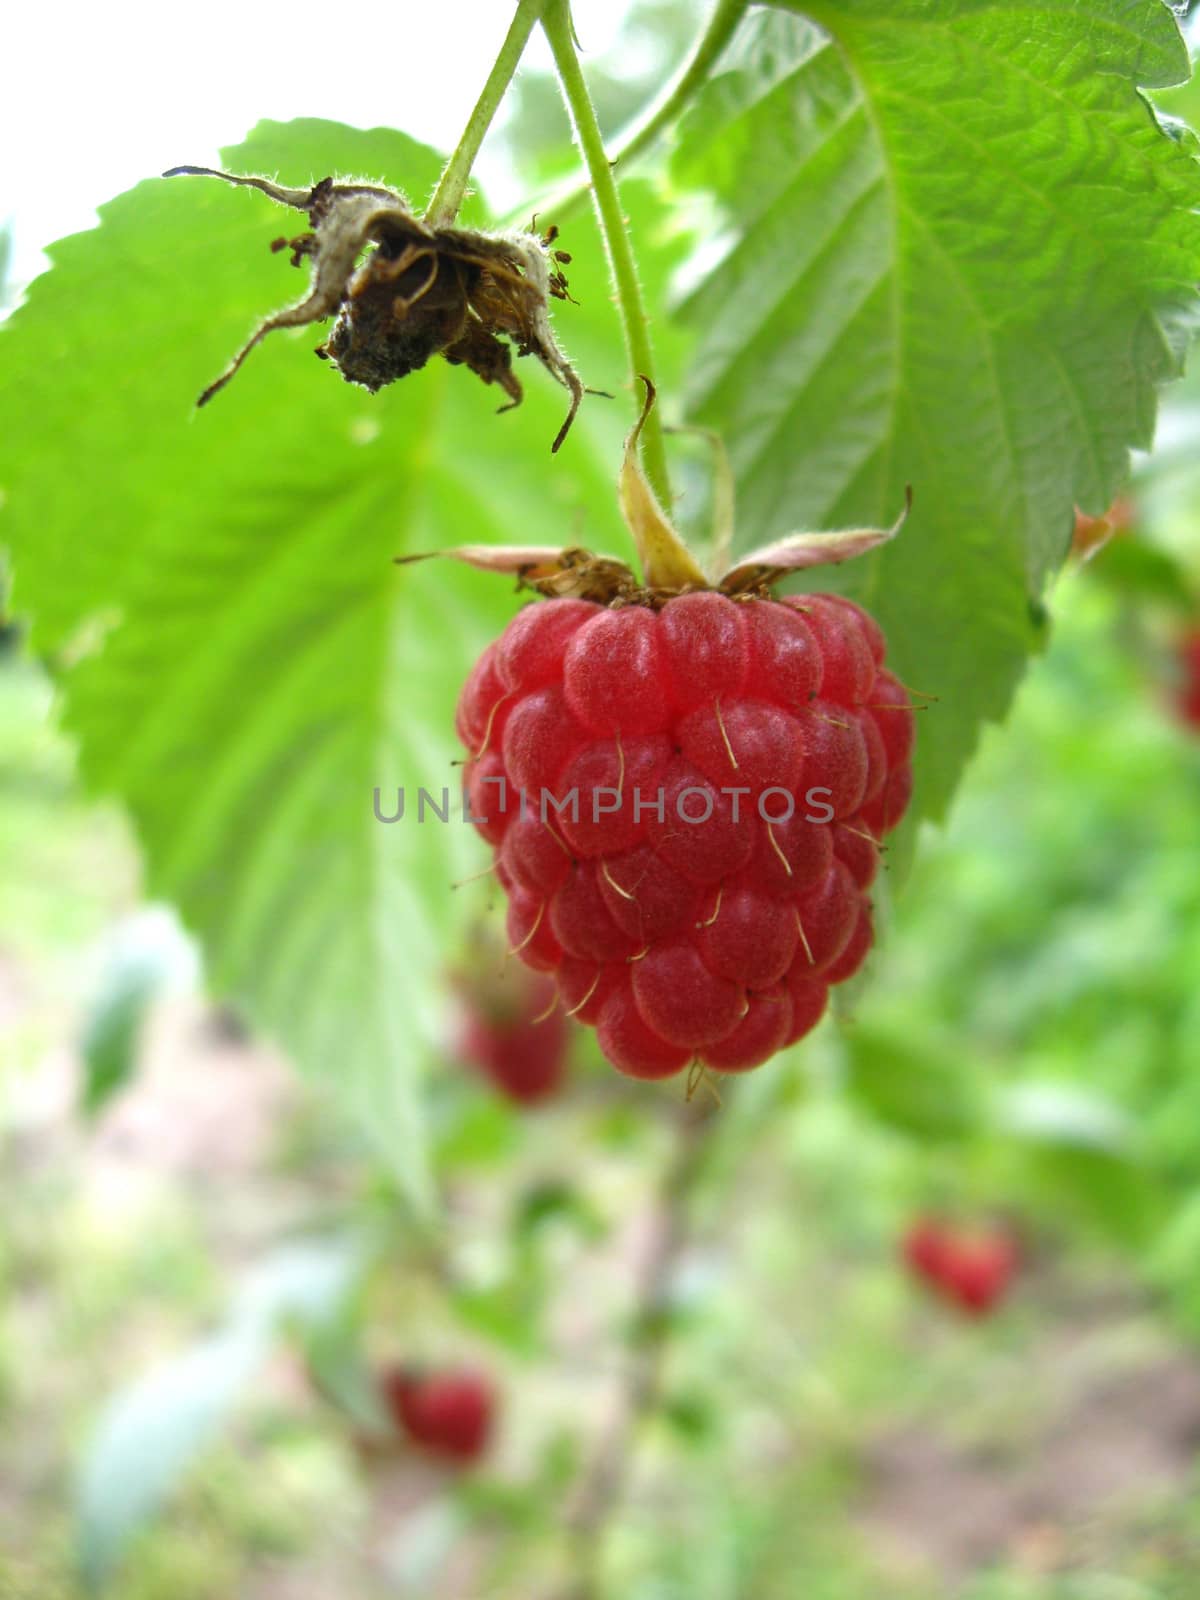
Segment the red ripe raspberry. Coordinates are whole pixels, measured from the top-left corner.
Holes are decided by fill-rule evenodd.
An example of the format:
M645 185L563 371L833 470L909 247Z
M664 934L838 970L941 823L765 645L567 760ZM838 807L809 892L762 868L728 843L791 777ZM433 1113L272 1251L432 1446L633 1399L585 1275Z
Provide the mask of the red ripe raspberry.
M383 1398L395 1425L424 1453L461 1466L478 1458L485 1450L492 1428L496 1403L494 1389L485 1375L469 1370L418 1373L404 1367L386 1369L379 1380Z
M602 1050L617 1068L637 1078L668 1077L695 1059L723 1072L749 1069L814 1028L824 1011L829 987L859 970L874 937L867 894L877 869L880 838L902 818L911 794L912 712L904 688L884 668L885 640L875 620L851 602L831 595L731 599L715 591L695 591L652 605L545 599L525 608L475 666L458 702L457 727L468 751L466 790L479 831L497 850L497 875L509 898L508 933L524 963L554 977L566 1012L596 1026Z
M1005 1238L992 1238L961 1246L955 1259L946 1284L949 1294L959 1307L969 1315L980 1317L987 1315L1002 1298L1008 1289L1016 1268L1016 1255L1010 1241Z
M902 1240L902 1254L907 1264L915 1274L931 1284L939 1284L951 1251L951 1237L945 1225L936 1219L922 1218L910 1227Z
M913 1225L904 1238L901 1251L910 1269L939 1296L968 1315L979 1318L989 1313L1006 1294L1019 1264L1014 1240L1008 1234L995 1230L985 1233L964 1233L934 1218L925 1218Z
M1175 703L1178 714L1183 722L1193 729L1200 729L1200 626L1186 631L1176 644L1176 655L1178 667L1178 679L1175 691Z
M550 977L509 964L499 976L460 985L463 1010L458 1042L459 1053L507 1097L518 1104L531 1105L552 1097L561 1089L566 1075L570 1025L557 1001L556 985Z

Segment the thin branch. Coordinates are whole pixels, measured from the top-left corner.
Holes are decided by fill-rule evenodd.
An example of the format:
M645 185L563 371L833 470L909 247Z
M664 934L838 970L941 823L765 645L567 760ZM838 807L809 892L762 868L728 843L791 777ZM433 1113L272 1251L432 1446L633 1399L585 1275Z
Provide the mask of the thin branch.
M698 90L707 80L712 68L728 44L749 4L749 0L717 0L707 24L675 76L649 106L617 134L612 144L610 160L613 167L628 167L676 121ZM587 201L592 186L589 178L571 183L539 204L537 210L557 221L565 219Z
M529 38L544 9L545 0L519 0L515 15L460 141L443 172L427 210L425 220L431 227L444 227L453 223L463 200L473 165L483 141L514 75Z
M653 381L652 346L632 249L616 183L605 149L588 88L576 54L568 0L548 0L541 21L553 54L562 90L588 172L626 342L631 384L641 376ZM671 496L661 422L656 408L646 420L642 438L642 457L646 475L665 511L670 512Z
M669 1309L672 1280L688 1241L691 1203L709 1149L708 1126L715 1105L690 1103L679 1112L675 1155L663 1176L657 1209L655 1235L641 1266L635 1292L633 1346L611 1422L586 1475L570 1520L571 1547L576 1569L572 1587L563 1600L593 1600L598 1591L599 1567L606 1528L619 1510L629 1477L641 1428L660 1406L670 1335Z

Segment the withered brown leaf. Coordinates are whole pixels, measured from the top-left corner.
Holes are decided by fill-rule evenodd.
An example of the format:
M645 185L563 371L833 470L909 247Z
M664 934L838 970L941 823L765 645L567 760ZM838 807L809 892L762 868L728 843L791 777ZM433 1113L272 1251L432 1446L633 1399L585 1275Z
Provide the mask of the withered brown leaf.
M381 186L324 179L309 189L287 188L263 177L233 174L205 167L178 166L163 176L201 175L252 188L307 214L311 233L274 240L271 248L290 250L293 266L312 261L309 291L301 301L267 316L218 378L198 398L205 405L236 373L250 352L269 332L335 317L334 326L316 353L336 366L345 378L373 392L423 367L434 354L467 367L488 384L497 383L509 399L505 410L520 403L524 391L512 368L512 355L534 355L571 394L569 413L551 447L557 451L572 424L584 392L581 381L555 340L549 319L549 298L564 298L565 280L548 240L523 231L492 232L449 227L431 228L413 214L402 194Z

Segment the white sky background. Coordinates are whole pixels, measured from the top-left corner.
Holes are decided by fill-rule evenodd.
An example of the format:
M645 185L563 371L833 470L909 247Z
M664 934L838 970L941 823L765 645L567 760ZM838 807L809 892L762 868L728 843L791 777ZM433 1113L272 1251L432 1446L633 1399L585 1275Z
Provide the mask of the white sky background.
M20 288L45 267L42 248L56 238L94 225L95 205L176 163L216 164L219 146L236 142L261 118L326 117L362 127L393 126L448 152L455 145L516 7L510 0L363 0L323 7L271 5L262 0L199 0L198 4L131 3L64 5L28 0L9 9L3 29L4 67L0 91L0 224L11 223L14 236L9 288ZM630 0L574 0L574 16L586 59L611 47L618 33ZM517 203L503 164L486 146L476 172L497 204ZM536 31L526 56L530 63L549 70L549 51Z

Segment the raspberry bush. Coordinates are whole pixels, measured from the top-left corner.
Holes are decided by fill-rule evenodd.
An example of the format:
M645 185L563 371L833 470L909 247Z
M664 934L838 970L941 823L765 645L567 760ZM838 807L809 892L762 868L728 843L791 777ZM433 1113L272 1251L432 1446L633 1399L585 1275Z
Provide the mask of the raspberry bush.
M396 129L268 121L203 170L200 150L144 151L189 181L148 181L102 208L98 227L52 246L52 265L1 330L0 524L13 610L50 675L88 786L123 803L144 853L148 893L175 906L202 949L213 988L356 1112L387 1168L370 1248L408 1255L432 1280L405 1307L438 1307L530 1354L540 1339L527 1281L540 1248L588 1218L552 1171L511 1199L511 1252L466 1249L436 1272L438 1203L464 1232L501 1218L494 1177L529 1139L581 1157L626 1134L583 1093L520 1125L464 1087L460 1056L518 1101L553 1093L568 1016L592 1027L614 1067L636 1078L747 1070L808 1032L872 949L883 851L898 886L920 821L942 820L985 725L1000 721L1049 628L1048 585L1061 563L1118 530L1131 452L1151 445L1157 389L1178 374L1200 282L1200 173L1193 142L1149 98L1190 75L1176 11L1161 0L774 0L714 0L675 78L620 135L600 127L565 0L514 0L493 66L463 101L464 134L448 158ZM830 1085L906 1137L954 1141L1041 1137L975 1086L1006 1048L1037 1061L1009 995L1019 949L1057 1004L1087 940L1049 947L1041 860L1019 918L990 917L986 938L1006 951L997 1004L960 1002L979 960L955 903L934 934L962 960L933 999L932 960L890 974L907 1007L955 1024L952 1039L880 1019L888 983L829 1045ZM657 1105L610 1073L594 1099L627 1114L660 1162L659 1121L681 1124L678 1161L663 1164L657 1236L631 1319L633 1410L658 1406L655 1344L682 1327L667 1294L712 1126L676 1092ZM477 864L470 830L421 820L414 791L453 794L455 699L467 792L505 901L517 1004L480 1003L458 1051L446 1036L447 981L485 891L450 892ZM511 153L531 181L505 218L478 191L471 169L532 35L547 42L575 145ZM179 1462L119 1417L81 1498L96 1583ZM488 1430L486 1386L465 1397L442 1376L393 1395L412 1440L467 1460ZM755 1115L792 1114L782 1073L720 1099L719 1138L757 1152ZM1136 859L1095 833L1104 793L1087 795L1095 862L1059 885L1064 903L1098 883L1129 933L1112 863ZM1068 1108L1056 1138L1110 1180L1124 1137ZM251 1368L278 1320L255 1292L215 1349ZM506 586L446 567L393 570L392 561L447 551L534 594L515 620ZM1003 1261L959 1260L956 1294L977 1309L1001 1292ZM1103 987L1161 982L1162 951L1131 960L1124 940ZM462 63L453 48L421 53L420 69L448 95ZM1186 872L1139 876L1130 904L1168 903ZM995 826L987 863L1008 882L1018 850ZM486 1205L460 1206L468 1167L489 1162ZM908 682L938 693L916 745ZM1116 1052L1151 1047L1117 1020L1096 1033ZM350 73L390 72L390 40L381 36ZM1193 720L1194 659L1179 659L1180 714ZM1189 1011L1171 1000L1181 1039L1154 1050L1186 1058ZM138 1472L159 1477L113 1510L112 1493ZM676 517L713 558L702 569L670 524ZM894 518L913 489L903 540L869 530ZM347 1378L326 1328L321 1370ZM644 379L646 405L611 486ZM809 570L857 558L826 585ZM1118 749L1153 755L1114 723ZM351 1411L362 1385L331 1383ZM1020 833L1042 796L1020 797Z
M883 633L866 612L839 597L819 594L735 601L716 591L697 591L651 606L604 607L578 598L537 601L521 612L473 669L458 704L457 729L469 756L465 783L477 829L495 850L496 874L507 896L511 947L530 968L553 974L567 1012L593 1025L612 1065L636 1078L666 1078L696 1059L722 1072L751 1069L813 1029L825 1010L829 990L858 972L874 939L870 895L883 838L903 816L911 793L913 717L906 691L886 669Z

